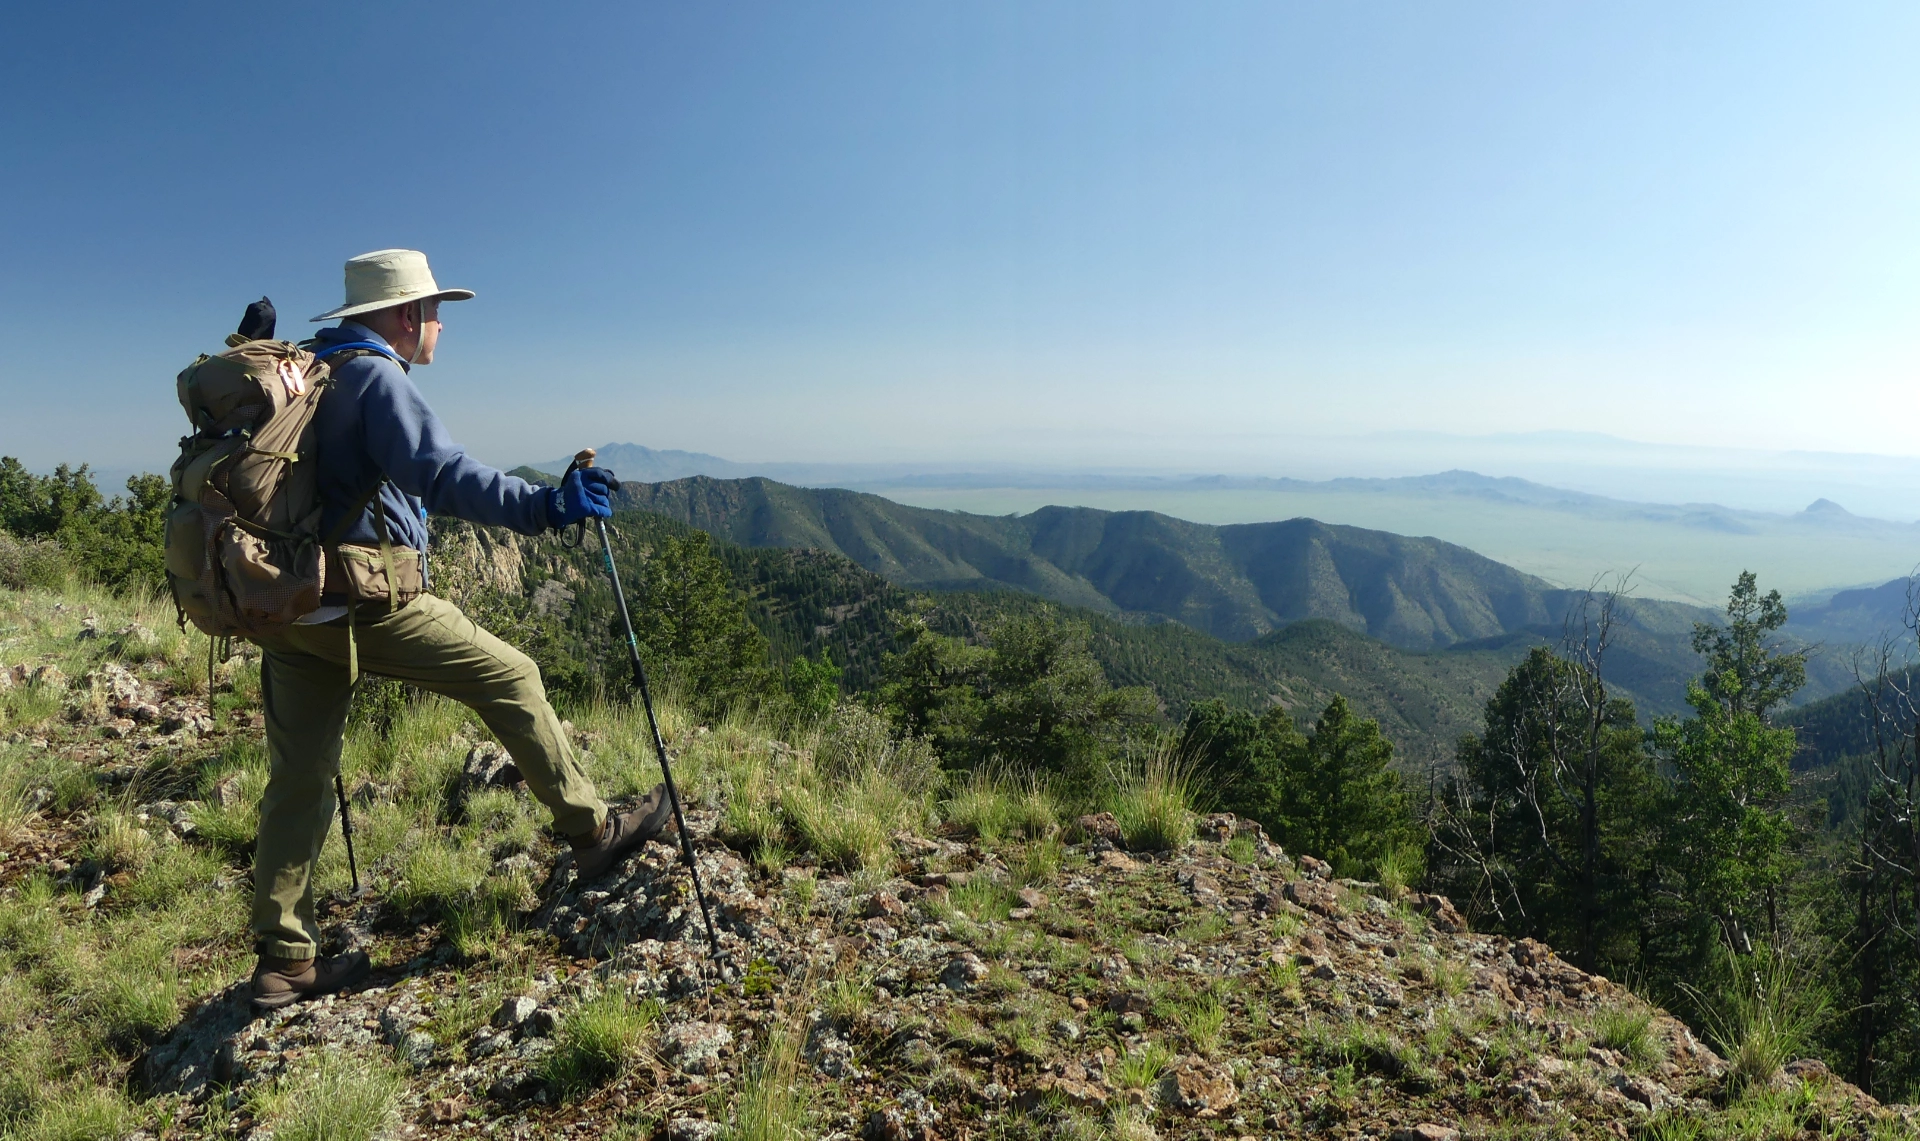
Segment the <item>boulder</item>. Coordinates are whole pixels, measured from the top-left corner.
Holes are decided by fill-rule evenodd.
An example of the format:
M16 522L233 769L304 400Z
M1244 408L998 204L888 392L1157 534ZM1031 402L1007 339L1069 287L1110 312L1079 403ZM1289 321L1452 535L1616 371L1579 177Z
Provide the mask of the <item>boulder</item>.
M1443 932L1453 934L1465 934L1468 929L1467 923L1446 896L1435 894L1416 894L1410 897L1409 902L1428 919L1435 928Z
M1282 894L1286 900L1317 914L1332 918L1338 918L1344 914L1338 889L1330 883L1316 879L1289 880L1283 887Z
M702 1119L685 1117L675 1117L668 1122L666 1133L669 1141L716 1141L724 1132L723 1126L719 1123Z
M907 908L892 892L880 891L868 897L861 910L862 916L868 918L887 918L903 915Z

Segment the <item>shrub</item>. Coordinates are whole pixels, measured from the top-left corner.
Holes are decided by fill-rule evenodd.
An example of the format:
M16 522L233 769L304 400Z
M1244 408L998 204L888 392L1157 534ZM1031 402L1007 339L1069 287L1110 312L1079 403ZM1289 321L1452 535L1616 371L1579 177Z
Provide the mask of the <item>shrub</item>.
M56 541L21 539L0 530L0 587L22 591L32 589L60 590L69 587L74 579L73 571Z
M556 1047L543 1062L542 1075L562 1098L572 1097L609 1079L642 1054L648 1032L658 1018L659 1009L656 1003L636 1001L627 991L613 987L585 1001L564 1015L556 1037Z

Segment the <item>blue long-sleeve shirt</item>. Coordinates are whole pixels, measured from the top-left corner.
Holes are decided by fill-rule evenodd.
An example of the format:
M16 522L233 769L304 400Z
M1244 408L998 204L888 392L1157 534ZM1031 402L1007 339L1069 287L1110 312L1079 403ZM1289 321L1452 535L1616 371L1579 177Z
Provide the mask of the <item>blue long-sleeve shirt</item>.
M393 541L424 553L429 545L424 513L444 514L485 525L500 525L525 534L537 534L549 526L550 491L473 460L451 437L403 368L387 356L372 353L334 362L333 389L322 399L316 414L317 483L322 500L321 534L326 535L378 479L387 479L377 498ZM387 344L380 335L348 320L316 334L317 346L360 341ZM338 541L357 544L377 544L372 504L344 532Z

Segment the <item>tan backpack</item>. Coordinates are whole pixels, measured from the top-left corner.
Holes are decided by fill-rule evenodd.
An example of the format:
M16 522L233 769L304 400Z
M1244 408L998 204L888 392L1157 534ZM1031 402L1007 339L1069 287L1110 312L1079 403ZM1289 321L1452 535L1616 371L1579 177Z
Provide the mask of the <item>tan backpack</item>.
M213 636L256 636L278 633L319 606L326 575L323 545L339 536L319 535L321 506L314 463L314 415L331 382L328 365L289 341L244 339L236 333L223 353L200 357L178 375L176 393L196 431L181 440L180 455L170 471L176 500L167 522L165 553L167 575L181 618Z

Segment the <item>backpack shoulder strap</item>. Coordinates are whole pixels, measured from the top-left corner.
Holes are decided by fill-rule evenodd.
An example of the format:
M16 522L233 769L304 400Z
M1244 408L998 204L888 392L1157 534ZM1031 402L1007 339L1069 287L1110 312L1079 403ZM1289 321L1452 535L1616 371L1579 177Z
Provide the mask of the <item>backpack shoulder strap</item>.
M327 345L314 345L311 349L316 359L323 359L334 355L351 351L358 353L374 353L387 357L406 370L407 364L391 348L372 341L356 341Z

